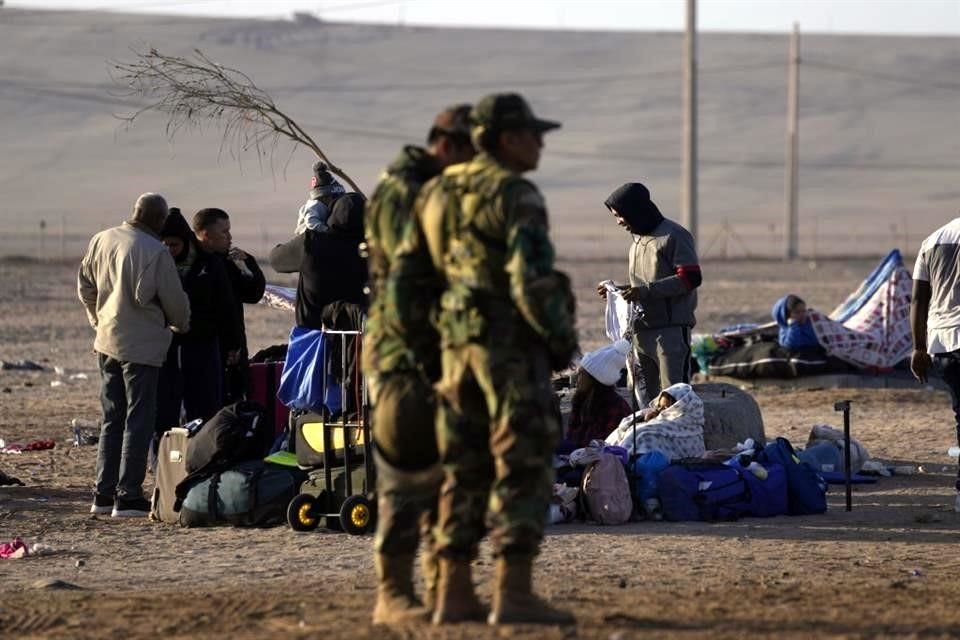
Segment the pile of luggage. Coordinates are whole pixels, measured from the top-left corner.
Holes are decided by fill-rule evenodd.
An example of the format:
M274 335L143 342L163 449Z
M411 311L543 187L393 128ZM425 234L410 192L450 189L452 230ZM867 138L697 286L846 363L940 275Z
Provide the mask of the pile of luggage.
M764 447L748 446L734 453L720 453L704 458L669 461L659 452L646 453L633 460L632 469L625 451L595 441L595 446L575 451L558 469L551 518L554 523L570 521L577 518L602 524L620 524L641 519L677 521L710 521L733 520L743 517L769 517L781 515L804 515L824 513L827 509L827 483L815 466L801 460L788 440L778 438Z
M159 445L155 487L152 500L151 517L160 521L188 527L227 524L246 526L262 526L284 522L290 502L298 492L306 474L294 464L265 460L275 439L274 427L266 418L266 412L260 404L244 401L226 407L194 431L183 428L172 429L164 434Z

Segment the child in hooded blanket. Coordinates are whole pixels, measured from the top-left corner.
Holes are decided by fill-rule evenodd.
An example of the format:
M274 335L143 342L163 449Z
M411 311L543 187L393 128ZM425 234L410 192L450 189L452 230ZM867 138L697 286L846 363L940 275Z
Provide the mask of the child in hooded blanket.
M629 406L613 387L620 378L630 347L629 340L621 339L615 343L586 354L581 361L577 376L577 385L572 401L572 408L564 445L571 450L588 446L592 440L604 440L622 419L631 413Z
M706 453L703 436L704 414L702 401L689 384L677 383L662 391L647 407L624 419L606 439L607 444L623 447L633 454L635 442L637 455L655 451L661 452L670 460L701 457Z
M779 327L779 336L778 341L781 346L789 350L814 349L819 348L820 344L808 315L805 302L796 295L790 294L777 301L772 310L772 315Z

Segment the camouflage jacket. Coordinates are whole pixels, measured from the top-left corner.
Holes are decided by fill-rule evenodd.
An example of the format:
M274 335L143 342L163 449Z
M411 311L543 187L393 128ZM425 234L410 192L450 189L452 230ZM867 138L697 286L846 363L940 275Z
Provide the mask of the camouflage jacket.
M576 348L573 298L568 277L554 270L554 250L548 235L547 211L542 195L532 183L502 167L490 155L480 154L473 161L450 167L423 188L415 206L415 215L397 251L387 288L387 299L397 312L398 331L406 333L414 343L423 325L423 300L426 295L439 302L438 326L443 347L456 346L473 342L507 348L525 346L531 339L543 341L553 357L555 366L566 365Z
M399 369L416 367L417 363L438 358L436 339L432 348L426 353L412 353L403 334L398 334L391 323L384 321L384 314L393 313L385 309L382 293L394 254L404 229L408 224L415 199L424 183L441 171L435 159L420 147L406 146L384 172L366 207L365 220L365 238L370 276L370 304L364 338L363 368L370 373L384 373Z

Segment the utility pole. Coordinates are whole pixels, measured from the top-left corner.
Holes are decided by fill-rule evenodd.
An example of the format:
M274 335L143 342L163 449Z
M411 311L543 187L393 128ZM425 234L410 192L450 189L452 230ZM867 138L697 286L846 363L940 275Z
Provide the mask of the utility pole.
M684 225L691 234L696 245L698 231L697 192L698 177L697 142L697 58L696 35L696 0L687 0L685 48L684 59L684 86L683 99L684 121L683 132L684 138L683 179L683 217Z
M795 22L790 41L790 52L787 115L787 141L786 150L784 254L785 259L795 259L798 254L798 235L799 231L798 214L798 132L800 43L799 24Z

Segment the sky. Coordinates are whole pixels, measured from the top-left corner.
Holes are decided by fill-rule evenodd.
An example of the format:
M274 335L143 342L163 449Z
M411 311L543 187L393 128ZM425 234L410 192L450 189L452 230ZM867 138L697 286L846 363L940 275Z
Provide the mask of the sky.
M330 21L448 26L618 30L682 30L685 22L685 0L271 0L267 2L260 0L6 0L7 7L88 9L173 14L288 18L296 11L309 13ZM698 0L698 29L707 31L785 32L797 21L802 31L810 33L849 33L923 35L960 35L960 0Z

